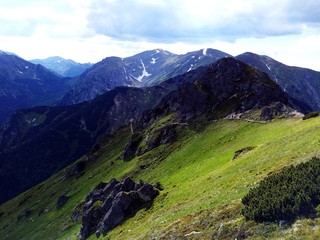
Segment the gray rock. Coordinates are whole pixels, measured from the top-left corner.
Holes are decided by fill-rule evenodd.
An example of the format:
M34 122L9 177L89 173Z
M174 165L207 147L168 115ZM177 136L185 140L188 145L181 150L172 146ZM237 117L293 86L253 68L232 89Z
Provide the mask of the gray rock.
M67 195L60 195L57 201L56 206L58 209L62 207L64 205L65 205L69 198Z
M140 209L151 203L159 193L159 190L150 184L148 183L144 183L141 179L139 183L135 183L131 178L126 178L119 182L113 178L109 183L100 183L86 198L84 204L82 218L82 227L80 231L80 239L86 239L94 233L98 236L107 234L109 231L123 222L128 218L136 213Z

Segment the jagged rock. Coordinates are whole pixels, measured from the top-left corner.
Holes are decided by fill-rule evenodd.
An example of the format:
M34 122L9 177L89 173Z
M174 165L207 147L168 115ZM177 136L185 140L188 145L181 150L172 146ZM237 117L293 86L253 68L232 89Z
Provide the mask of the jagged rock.
M62 207L64 205L65 205L69 198L67 195L60 195L57 201L56 206L58 209Z
M300 114L295 110L288 106L280 102L275 102L277 103L274 103L269 106L265 106L261 109L260 120L265 121L269 121L275 118L276 117L283 118L295 116Z
M66 172L64 176L64 180L68 180L72 178L72 177L76 177L77 178L84 174L84 171L86 167L86 161L82 161L84 160L80 161L75 164Z
M113 178L109 183L100 183L86 198L84 204L82 218L82 227L80 233L80 239L85 239L95 233L98 238L101 234L105 235L109 231L120 224L140 209L148 204L151 204L155 197L159 194L159 190L150 184L148 183L144 183L141 179L139 183L135 183L131 178L126 178L120 182Z
M72 220L73 221L77 223L81 223L82 217L82 211L84 203L85 202L80 202L82 203L77 204L73 210L72 211L70 215L70 217Z
M174 126L170 125L169 125L160 129L155 133L153 137L149 142L150 142L148 145L148 150L151 150L161 145L174 142L175 141L177 137L177 133L175 130Z
M130 140L126 145L123 153L120 158L126 161L128 161L134 158L136 155L137 150L141 141L142 141L142 136L138 133L136 133L132 135Z
M161 145L174 142L175 141L177 137L177 133L175 129L176 126L172 125L168 125L156 130L152 133L147 133L145 141L147 146L146 149L143 149L139 146L142 140L143 140L143 136L140 134L134 134L126 145L124 150L120 158L126 161L128 161L132 159L136 156L142 155L142 154L155 148ZM144 169L146 166L142 165L140 169Z

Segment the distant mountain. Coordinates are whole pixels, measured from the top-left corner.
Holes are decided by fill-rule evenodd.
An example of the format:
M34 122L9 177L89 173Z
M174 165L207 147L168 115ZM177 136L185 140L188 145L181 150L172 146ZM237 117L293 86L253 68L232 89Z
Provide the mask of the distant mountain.
M0 125L7 118L17 109L26 108L39 105L53 105L70 87L70 79L63 79L42 66L31 63L13 54L9 54L1 51L0 56Z
M53 56L55 57L51 57L44 59L37 59L31 60L29 61L35 64L40 64L48 69L53 71L61 76L66 77L73 77L81 75L81 74L93 65L94 64L88 63L78 63L72 60L66 59L63 58L58 56Z
M259 55L252 53L247 52L240 55L235 58L254 67L262 71L267 73L271 78L281 86L284 91L288 93L291 98L295 101L296 105L300 106L300 110L305 112L314 111L320 111L320 73L306 68L294 67L288 66L273 59L267 56Z
M0 51L0 55L10 55L19 56L14 53L9 52L1 50Z
M170 78L190 71L198 67L210 64L222 58L230 56L229 54L213 49L204 49L182 55L177 55L161 49L155 49L157 50L146 51L127 58L109 57L96 64L81 75L75 85L64 97L60 103L62 105L68 105L90 100L118 86L142 87L156 85Z
M105 134L134 122L134 126L138 128L147 129L156 119L160 119L169 114L173 113L176 118L176 122L187 122L202 115L206 121L223 117L233 113L241 113L253 109L258 109L276 102L280 102L285 105L290 103L287 96L276 83L271 80L267 75L233 58L225 58L205 67L201 67L171 79L158 86L143 88L118 87L98 97L91 101L69 106L55 107L40 107L17 111L0 131L0 190L0 203L5 201L47 178L52 174L63 168L84 154ZM165 140L158 140L152 143L155 144L167 141Z

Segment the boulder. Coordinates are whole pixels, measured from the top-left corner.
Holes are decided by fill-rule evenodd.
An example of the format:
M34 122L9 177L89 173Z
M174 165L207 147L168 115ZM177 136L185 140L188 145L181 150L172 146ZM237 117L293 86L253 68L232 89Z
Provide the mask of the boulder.
M136 213L140 209L152 203L155 198L159 194L159 190L149 183L144 183L141 179L137 184L130 178L125 178L124 180L120 181L113 179L108 183L101 183L90 193L89 193L84 202L82 217L82 226L80 232L80 239L86 239L90 236L95 233L97 237L107 234L110 230L114 228Z
M141 134L137 133L136 133L132 135L130 140L126 145L124 150L120 158L124 160L125 161L129 161L135 157L139 146L143 138Z
M58 198L56 205L56 206L58 209L62 207L64 205L65 205L69 198L67 195L60 195Z

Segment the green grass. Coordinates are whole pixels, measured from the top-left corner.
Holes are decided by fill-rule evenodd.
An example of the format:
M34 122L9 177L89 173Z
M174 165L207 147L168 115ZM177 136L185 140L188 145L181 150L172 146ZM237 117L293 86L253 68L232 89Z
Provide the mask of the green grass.
M142 179L153 183L159 181L163 185L164 189L156 199L151 208L141 210L133 217L107 235L107 239L151 239L156 238L171 239L175 236L182 236L194 232L188 238L192 237L210 239L213 235L219 238L231 239L241 232L249 231L252 239L267 237L272 238L287 238L307 235L303 230L281 229L275 225L246 222L240 213L242 208L241 199L247 192L269 174L279 171L285 166L307 160L314 156L319 156L320 142L320 118L314 118L303 121L299 119L282 119L267 123L258 123L241 120L222 120L212 123L200 131L184 127L179 132L180 140L170 146L166 144L128 162L120 161L119 156L130 135L128 129L123 129L114 136L109 143L102 146L95 159L91 161L84 175L77 179L63 180L64 172L60 172L45 182L31 189L27 192L0 206L0 212L4 213L0 220L1 239L75 239L81 225L72 221L69 216L73 208L84 199L87 194L101 181L108 181L113 177L120 178L126 176L130 176L137 180ZM67 190L70 200L59 210L55 206L58 196ZM256 147L232 161L235 152L249 146ZM31 216L18 221L18 216L23 214L27 210L32 210ZM300 220L302 225L309 226L307 220ZM38 216L40 211L48 208L48 212ZM142 164L148 165L147 169L139 170ZM309 236L317 235L317 231L310 231ZM313 224L319 225L319 220L315 219ZM26 198L25 202L19 205Z

